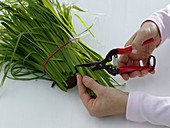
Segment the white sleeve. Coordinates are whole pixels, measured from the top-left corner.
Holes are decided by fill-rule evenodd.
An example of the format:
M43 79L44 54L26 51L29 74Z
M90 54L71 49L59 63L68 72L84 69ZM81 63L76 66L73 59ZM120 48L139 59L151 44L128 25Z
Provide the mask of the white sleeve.
M158 125L169 126L170 128L170 97L160 97L152 96L143 92L133 92L129 93L128 101L126 111L126 119L131 121L140 122L149 122L153 124Z
M153 15L152 15L146 19L144 20L150 20L157 24L158 27L161 35L161 42L163 42L168 38L170 38L170 4L165 7L167 8L164 8L158 11L153 13Z

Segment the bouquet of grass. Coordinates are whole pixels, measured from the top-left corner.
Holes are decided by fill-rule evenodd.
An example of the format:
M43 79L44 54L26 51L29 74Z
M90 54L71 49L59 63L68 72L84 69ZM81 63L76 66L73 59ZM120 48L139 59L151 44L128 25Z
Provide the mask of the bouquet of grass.
M73 85L76 85L76 80L75 75L77 71L83 76L87 74L99 83L106 86L114 87L112 83L116 81L108 75L104 70L92 71L88 68L82 67L75 68L76 65L86 63L92 62L99 61L103 59L100 55L91 49L82 42L79 37L88 31L92 35L93 35L90 30L91 26L88 28L81 18L76 14L75 15L84 25L86 28L86 30L80 34L77 34L75 30L72 21L72 17L71 12L74 8L79 11L86 12L72 3L67 4L63 3L61 7L60 3L56 0L19 0L11 1L9 0L5 2L0 2L0 13L1 11L0 20L1 24L0 29L0 67L4 66L4 76L1 82L2 86L6 77L16 80L26 80L43 79L51 81L61 89L65 91ZM89 94L93 96L94 94L88 89Z

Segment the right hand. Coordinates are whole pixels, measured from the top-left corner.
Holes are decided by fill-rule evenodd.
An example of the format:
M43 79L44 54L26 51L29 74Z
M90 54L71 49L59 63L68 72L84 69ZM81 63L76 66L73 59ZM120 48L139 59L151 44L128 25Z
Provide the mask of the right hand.
M161 38L159 30L157 26L154 22L150 21L145 21L147 22L144 22L140 29L133 35L125 45L125 46L132 45L132 53L121 55L119 59L119 66L140 66L140 60L142 60L143 64L143 65L147 65L148 58L154 50L159 44L161 42ZM143 71L135 71L131 73L125 73L121 74L121 75L124 80L128 80L129 78L133 78L137 76L140 77L142 77L148 74L149 71L145 70L141 70ZM151 43L144 46L142 46L143 43L152 38L154 39L154 42ZM152 74L153 74L156 72L154 71L149 72Z

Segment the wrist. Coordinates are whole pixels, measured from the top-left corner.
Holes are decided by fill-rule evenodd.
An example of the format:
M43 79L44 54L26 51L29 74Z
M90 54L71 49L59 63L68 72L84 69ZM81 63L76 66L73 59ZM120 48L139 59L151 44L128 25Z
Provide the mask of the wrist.
M149 28L150 31L151 29L150 33L151 33L153 38L157 37L155 36L160 36L161 37L160 31L159 28L155 22L151 20L147 20L143 22L141 26L141 28Z
M123 103L122 101L123 105L121 106L123 106L122 109L121 114L126 114L127 107L128 99L129 94L127 93L125 93L125 95L123 99Z
M127 95L125 99L125 108L124 113L126 113L128 101L129 94L125 94Z
M156 40L154 43L156 47L158 47L161 41L161 36L159 28L155 22L151 20L147 20L143 22L141 26L140 30L145 32L148 34L146 34L148 39L150 38L154 38L152 39Z

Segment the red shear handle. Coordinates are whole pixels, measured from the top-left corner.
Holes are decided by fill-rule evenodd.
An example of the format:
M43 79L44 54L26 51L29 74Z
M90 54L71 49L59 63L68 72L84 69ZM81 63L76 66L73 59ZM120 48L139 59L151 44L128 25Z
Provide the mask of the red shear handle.
M132 45L131 45L129 46L128 46L124 48L117 48L118 52L118 54L126 54L132 51ZM152 38L148 40L143 43L142 46L149 44L155 41L154 40L153 38Z
M148 68L148 66L122 66L120 67L119 68L119 74L126 73L128 73L136 71L147 70L149 71L153 68L151 67Z

